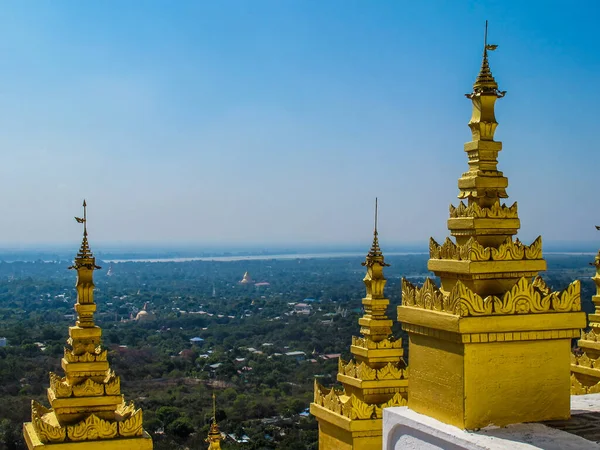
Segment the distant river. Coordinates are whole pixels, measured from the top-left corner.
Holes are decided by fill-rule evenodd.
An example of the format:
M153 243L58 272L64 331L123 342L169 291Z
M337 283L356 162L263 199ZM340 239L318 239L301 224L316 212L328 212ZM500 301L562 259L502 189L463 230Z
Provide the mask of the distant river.
M295 254L252 255L230 256L198 257L164 258L151 258L129 259L102 259L102 261L110 263L139 262L179 262L202 261L220 261L224 262L231 261L270 260L277 259L303 259L328 258L365 257L365 252L334 252L330 253L317 253ZM429 254L424 252L389 252L384 255L386 256L422 255Z

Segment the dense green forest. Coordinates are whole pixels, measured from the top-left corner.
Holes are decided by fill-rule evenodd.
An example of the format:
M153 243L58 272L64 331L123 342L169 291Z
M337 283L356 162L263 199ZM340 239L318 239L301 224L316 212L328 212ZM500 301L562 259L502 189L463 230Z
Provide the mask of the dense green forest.
M217 394L217 418L222 431L230 435L222 447L228 449L317 449L317 423L307 412L316 376L324 384L334 384L339 352L347 359L352 335L358 335L364 272L359 256L330 258L229 261L147 262L100 263L104 268L96 272L97 323L103 328L103 345L108 348L110 365L122 379L122 393L144 410L144 427L152 434L156 449L203 448L212 412L212 392ZM75 273L67 270L69 262L0 262L0 337L6 337L8 345L0 348L0 449L24 449L20 425L29 419L31 398L47 404L48 371L58 371L69 325L74 324ZM586 311L592 310L591 255L548 255L548 270L543 278L555 289L561 289L577 278L582 280L582 297ZM388 256L386 292L391 301L389 315L395 319L395 306L400 303L400 276L420 283L427 275L425 254ZM296 303L308 303L308 314L294 313ZM145 303L147 308L146 320L134 320ZM238 283L247 270L255 283ZM395 324L394 333L400 335L400 325Z

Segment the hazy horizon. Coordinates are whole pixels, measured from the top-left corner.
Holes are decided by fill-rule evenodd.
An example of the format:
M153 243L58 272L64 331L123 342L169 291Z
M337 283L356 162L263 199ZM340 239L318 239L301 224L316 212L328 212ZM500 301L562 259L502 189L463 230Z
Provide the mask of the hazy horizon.
M0 186L2 190L0 240L17 247L43 241L78 248L81 230L72 217L81 214L81 200L87 198L91 248L98 252L104 243L209 242L279 246L293 241L310 245L369 245L372 230L374 197L380 197L380 234L385 252L389 242L428 243L429 237L444 241L449 203L457 204L457 179L468 167L462 144L470 139L471 102L465 98L480 69L485 19L490 19L489 42L500 45L490 56L491 69L506 97L497 101L497 140L504 142L498 165L509 180L507 205L518 200L521 225L520 239L528 244L540 233L546 242L576 240L591 244L600 237L593 226L600 223L596 206L596 119L600 93L592 87L600 68L600 42L595 23L600 4L588 0L573 6L558 2L367 2L332 0L317 2L263 0L254 2L227 0L220 2L106 2L16 2L4 4L0 30L3 63Z

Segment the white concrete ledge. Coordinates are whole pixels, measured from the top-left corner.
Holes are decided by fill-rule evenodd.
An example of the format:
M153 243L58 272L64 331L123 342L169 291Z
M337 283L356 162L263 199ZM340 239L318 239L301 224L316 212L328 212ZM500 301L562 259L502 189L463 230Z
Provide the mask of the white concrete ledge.
M390 450L532 450L536 449L553 450L600 450L600 445L576 435L538 423L517 424L504 427L487 427L476 432L468 432L421 414L416 413L406 407L384 408L383 415L383 450ZM600 394L571 397L573 414L595 412L600 411Z

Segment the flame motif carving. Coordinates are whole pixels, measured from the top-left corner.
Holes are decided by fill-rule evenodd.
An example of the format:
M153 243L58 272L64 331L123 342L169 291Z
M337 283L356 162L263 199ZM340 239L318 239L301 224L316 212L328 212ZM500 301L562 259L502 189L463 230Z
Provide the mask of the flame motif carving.
M315 381L314 390L314 402L315 404L335 413L353 420L367 420L377 418L382 418L382 410L387 407L407 405L407 400L400 393L396 393L389 401L380 405L367 403L361 400L352 393L349 397L343 392L338 392L332 388L328 390Z
M576 395L595 394L600 393L600 381L595 384L588 386L583 385L572 372L570 379L571 383L571 395Z
M66 438L66 429L59 426L58 427L50 424L43 420L44 415L50 412L50 410L34 400L32 400L32 423L41 442L44 443L54 443L63 442Z
M70 385L66 382L65 378L60 377L51 371L49 375L50 379L50 388L54 393L57 398L64 398L72 396L72 389Z
M400 393L396 393L389 401L381 405L381 408L394 407L403 406L407 406L407 400Z
M552 299L552 306L555 311L565 312L574 311L581 311L580 290L580 281L576 280L568 286L568 288L562 292L559 297L558 292Z
M373 417L375 405L370 405L357 398L354 394L352 394L348 403L351 403L351 407L350 414L349 418L353 420L358 419L369 419Z
M365 381L393 379L407 379L407 370L390 362L386 365L379 369L373 369L363 362L357 365L352 359L346 364L340 357L338 365L338 372L345 375Z
M96 382L89 378L84 382L80 384L72 386L73 395L77 397L96 396L102 396L104 393L104 385Z
M571 374L571 394L574 395L583 395L588 393L586 387L583 386L577 379L574 374Z
M355 374L350 376L367 381L371 381L377 379L377 371L369 366L363 362L356 367Z
M139 436L143 434L142 422L142 409L138 409L130 415L127 419L123 421L118 424L118 431L120 436L126 437L130 437Z
M107 376L104 382L105 386L104 385L106 395L120 395L120 377L116 376L112 369Z
M542 258L542 241L540 235L531 245L527 246L523 244L516 238L514 242L510 237L502 244L497 249L492 247L483 247L476 239L470 238L464 245L457 245L451 239L447 237L442 245L438 244L433 238L430 238L429 250L431 259L475 261L486 261L490 260L497 261L536 260Z
M107 361L107 350L102 350L100 346L98 346L92 352L86 351L80 354L76 354L71 350L67 348L64 349L64 357L66 361L70 363L81 362Z
M377 342L367 338L352 336L352 345L355 346L367 349L397 349L402 348L402 339L393 339L391 340L387 338Z
M406 280L402 278L402 305L431 310L435 310L432 302L425 302L422 297L441 296L442 307L439 311L463 317L489 315L501 315L535 313L555 313L577 311L581 311L580 290L580 284L578 280L572 283L562 292L551 292L541 278L538 277L532 282L525 278L521 278L513 287L500 298L495 296L490 296L483 298L458 281L448 296L444 296L442 292L437 289L429 277L421 288L415 286ZM432 286L436 294L431 294Z
M457 208L452 205L449 208L450 218L468 217L477 218L518 218L517 203L516 201L512 206L508 207L504 204L500 205L500 203L496 202L490 207L480 207L477 203L473 203L467 207L461 200Z
M527 279L521 278L515 286L511 290L506 293L502 299L493 296L494 309L497 313L504 314L516 314L537 313L546 312L550 310L551 302L551 298L556 294L552 293L543 297L535 287L533 283L529 283Z
M578 356L571 354L571 364L588 368L600 369L600 358L594 359L589 358L589 357L585 351L582 355Z
M454 306L454 312L462 317L471 316L480 316L492 314L492 303L488 298L484 299L474 292L466 287L463 283L457 281L449 296L450 299L449 304Z
M117 434L117 422L112 423L105 420L101 419L94 414L91 414L87 419L75 425L67 427L67 433L70 440L74 441L78 441L102 439L109 439L114 438Z

